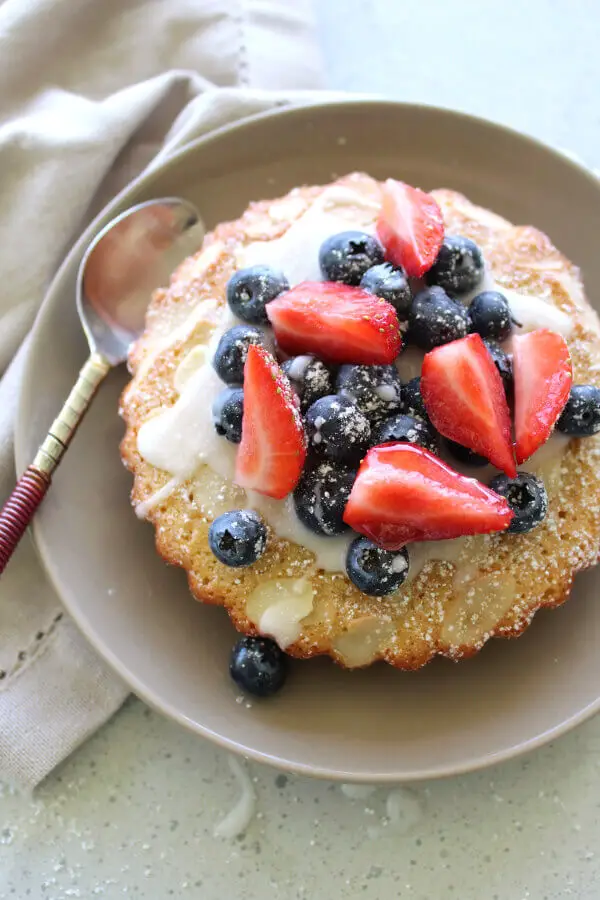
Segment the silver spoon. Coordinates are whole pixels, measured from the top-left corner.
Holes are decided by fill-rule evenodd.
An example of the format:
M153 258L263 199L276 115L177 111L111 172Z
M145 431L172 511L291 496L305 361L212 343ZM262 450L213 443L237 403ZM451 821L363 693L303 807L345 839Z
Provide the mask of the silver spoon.
M90 244L79 266L76 294L77 308L91 351L70 394L31 464L19 480L0 513L0 575L4 569L50 485L52 476L100 385L111 368L125 361L131 344L143 331L146 311L153 291L168 282L170 274L180 261L198 247L203 235L200 218L193 204L178 198L168 198L142 203L122 213L103 228Z

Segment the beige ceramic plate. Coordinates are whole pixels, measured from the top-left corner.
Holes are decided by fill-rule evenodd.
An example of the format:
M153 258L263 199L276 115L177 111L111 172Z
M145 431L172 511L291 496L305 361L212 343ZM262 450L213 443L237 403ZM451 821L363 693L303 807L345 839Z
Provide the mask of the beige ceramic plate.
M167 568L154 553L152 528L137 521L129 505L130 478L121 465L117 448L123 429L117 414L118 395L128 376L120 370L104 385L64 462L34 527L43 560L66 606L88 638L141 697L185 726L234 750L291 770L347 780L398 781L445 775L484 766L547 741L589 716L599 707L600 569L580 577L570 603L555 612L539 613L532 628L518 641L493 641L476 659L458 664L439 660L417 673L404 674L382 666L350 674L323 660L294 664L289 686L275 700L239 705L227 673L228 654L235 635L223 610L203 607L190 598L182 572ZM360 102L300 109L259 117L195 144L152 175L133 184L92 227L94 231L123 207L154 196L180 194L197 203L209 227L222 220L239 216L250 200L281 195L296 184L327 182L339 174L362 168L380 179L390 175L427 188L446 186L466 193L471 199L519 223L531 223L546 231L561 250L582 267L591 300L598 303L600 278L600 186L593 176L562 155L504 128L447 111L390 103ZM71 253L52 286L34 330L20 404L17 437L17 466L24 469L73 381L86 352L74 308L75 270L91 233L90 229Z

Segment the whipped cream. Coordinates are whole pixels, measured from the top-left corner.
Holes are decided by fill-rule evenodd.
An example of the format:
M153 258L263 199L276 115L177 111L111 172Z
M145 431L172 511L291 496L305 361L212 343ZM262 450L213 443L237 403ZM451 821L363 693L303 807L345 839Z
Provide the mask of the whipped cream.
M324 240L333 234L349 230L358 230L373 233L380 205L376 200L350 188L335 185L326 189L288 229L280 238L268 242L260 241L250 244L237 254L239 268L259 264L269 265L284 272L292 287L303 281L317 281L322 279L319 264L319 249Z
M542 328L546 328L558 333L567 338L571 335L573 328L573 322L567 314L551 304L536 296L522 294L510 289L497 285L494 289L500 291L508 300L512 315L515 321L514 334L529 332Z
M248 598L246 606L246 614L258 627L261 634L271 636L283 650L294 643L302 632L302 621L312 612L315 594L315 589L307 577L301 578L283 578L265 582L255 589Z
M532 294L525 294L505 287L495 281L487 265L482 279L475 289L460 297L461 302L468 307L475 296L485 291L497 291L501 293L507 298L514 321L515 334L524 333L542 328L546 328L561 334L567 339L573 331L573 322L568 315L540 297Z

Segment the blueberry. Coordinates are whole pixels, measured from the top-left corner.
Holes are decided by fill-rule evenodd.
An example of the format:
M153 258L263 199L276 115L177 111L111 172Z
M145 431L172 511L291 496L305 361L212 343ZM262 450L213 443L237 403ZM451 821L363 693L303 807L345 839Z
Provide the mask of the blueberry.
M285 682L287 674L287 658L276 642L268 638L258 637L243 637L234 646L231 653L229 668L231 678L241 689L253 695L263 697L270 696L280 690Z
M515 515L507 531L514 534L529 532L543 521L547 513L548 505L548 499L546 490L542 480L532 474L524 472L518 472L516 479L510 479L504 475L497 476L490 482L489 487L494 491L505 498Z
M402 389L402 410L405 414L419 418L429 423L429 417L421 393L421 377L417 376L405 384Z
M260 516L252 510L234 510L222 514L211 523L209 530L209 547L218 560L229 567L238 567L249 566L258 560L265 550L267 539L267 530Z
M484 271L484 259L481 251L475 242L465 237L459 236L446 235L435 262L425 277L428 285L438 285L446 290L450 295L458 295L474 290L481 281Z
M256 265L235 272L228 282L226 294L228 303L233 313L239 318L248 323L259 324L267 322L266 305L280 294L289 289L290 285L283 273L263 265Z
M466 465L477 467L482 467L488 465L489 461L484 457L475 453L468 448L447 438L445 445L451 455L458 461Z
M319 252L319 262L322 274L326 280L341 282L351 285L358 285L366 271L373 266L384 262L384 251L376 237L359 231L346 231L331 236L324 241Z
M346 570L348 577L357 588L363 593L374 596L383 596L393 592L402 585L407 576L409 568L409 559L406 547L396 551L389 551L382 549L366 538L361 536L356 538L349 546L346 558Z
M288 360L283 363L282 368L290 381L292 387L300 400L301 411L305 413L309 406L321 397L331 394L333 390L333 382L331 373L327 366L320 360L310 355L303 355Z
M356 404L372 425L379 423L401 408L402 385L398 371L394 365L342 365L339 370L336 382L338 394Z
M343 513L357 473L349 468L326 461L305 471L294 492L294 502L297 515L303 524L315 533L329 536L343 533L349 528L343 521Z
M496 291L484 291L476 296L471 302L468 312L471 323L471 330L481 335L481 337L503 342L510 334L512 329L512 322L511 313L508 301L504 295Z
M218 434L225 437L233 443L241 442L243 407L243 388L237 388L229 387L222 390L212 403L212 415L213 423Z
M466 336L468 332L469 322L467 313L463 306L451 299L442 288L437 286L422 290L414 298L409 317L409 327L408 340L426 351Z
M264 339L261 331L257 327L249 325L236 325L223 334L218 344L213 361L213 365L220 378L229 385L239 385L243 384L244 366L250 344L264 345Z
M317 454L333 460L350 464L358 462L369 446L371 430L368 420L355 404L345 398L333 395L318 399L308 410L306 416L306 427L309 445Z
M504 386L506 395L509 401L513 398L513 378L511 358L507 354L498 344L493 341L487 340L484 342L491 356L502 379Z
M387 420L375 431L372 441L373 446L389 442L396 442L411 443L424 448L435 454L439 454L439 444L437 436L430 424L418 418L403 414L399 414Z
M571 389L569 398L557 423L557 427L560 431L572 436L581 437L594 435L600 431L600 388L590 385L574 385Z
M412 303L412 294L407 277L403 269L386 262L372 267L364 274L360 282L360 287L370 293L380 297L393 305L401 319L406 319Z

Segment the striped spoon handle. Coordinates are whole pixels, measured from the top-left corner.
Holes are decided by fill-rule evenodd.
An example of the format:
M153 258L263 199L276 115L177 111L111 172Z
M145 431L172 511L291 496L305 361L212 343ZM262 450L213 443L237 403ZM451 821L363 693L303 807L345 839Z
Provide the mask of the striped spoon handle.
M0 512L0 574L2 573L49 488L53 474L71 441L79 424L98 388L111 367L110 363L98 353L92 353L82 368L76 383L62 409L52 425L34 460L21 477Z

